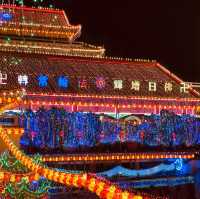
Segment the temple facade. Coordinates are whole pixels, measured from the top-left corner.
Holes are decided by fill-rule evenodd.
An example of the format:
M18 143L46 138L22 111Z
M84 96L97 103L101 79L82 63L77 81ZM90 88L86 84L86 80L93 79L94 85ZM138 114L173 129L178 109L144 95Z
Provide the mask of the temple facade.
M1 14L0 19L1 24L0 29L0 52L1 58L0 81L0 86L1 92L7 91L24 90L25 95L19 107L36 109L41 106L48 107L54 106L59 107L63 107L67 110L72 111L97 112L140 114L149 114L153 113L157 114L163 109L167 109L179 114L186 113L191 114L195 114L198 108L200 94L186 84L179 78L155 60L125 59L105 56L105 48L75 41L81 34L81 25L71 25L64 11L55 9L20 7L13 5L0 5Z

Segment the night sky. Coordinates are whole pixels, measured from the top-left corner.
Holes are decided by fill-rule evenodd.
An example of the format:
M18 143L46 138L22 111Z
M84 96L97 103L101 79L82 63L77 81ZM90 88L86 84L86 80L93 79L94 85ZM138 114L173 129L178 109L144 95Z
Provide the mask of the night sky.
M74 24L82 24L82 35L78 40L97 45L103 45L107 50L106 56L111 56L135 58L140 58L155 59L165 66L177 75L187 81L200 82L200 9L200 5L197 0L166 0L168 1L156 0L149 1L147 0L100 0L52 0L56 8L64 8L71 23Z

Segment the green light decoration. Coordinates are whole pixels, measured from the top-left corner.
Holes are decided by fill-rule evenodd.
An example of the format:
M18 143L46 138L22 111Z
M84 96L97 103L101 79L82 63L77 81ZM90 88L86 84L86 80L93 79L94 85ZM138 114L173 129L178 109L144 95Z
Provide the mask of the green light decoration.
M0 169L6 171L18 173L25 173L29 171L18 161L18 160L11 156L10 156L9 152L5 151L7 152L2 153L0 157Z
M5 185L4 189L0 195L0 197L6 198L7 197L16 199L20 199L29 198L29 199L36 198L41 198L47 195L47 191L51 186L51 182L46 179L41 177L38 181L29 182L27 178L28 177L23 177L20 182L11 182ZM12 173L16 173L25 174L29 172L29 170L20 163L15 157L11 156L9 152L8 151L4 152L0 155L0 170ZM41 156L39 154L35 154L37 155L34 155L33 159L36 164L43 164ZM37 186L37 187L33 189L33 184L34 182Z
M24 5L24 0L15 0L15 3L20 5Z
M5 40L6 43L10 43L11 42L11 38L10 37L6 37Z
M26 178L22 178L20 182L18 183L11 183L7 184L5 188L4 189L1 194L3 198L10 197L8 198L18 199L22 199L27 198L31 199L38 198L42 198L47 195L47 190L51 187L51 183L47 180L43 178L42 180L42 178L37 182L36 182L38 186L37 186L36 190L32 190L31 185L32 184L28 182Z
M4 152L3 152L0 157L0 170L6 171L14 173L26 173L30 171L20 163L21 162L17 160L17 159L10 155L8 151ZM34 162L38 164L43 165L42 161L42 157L38 154L34 155L33 158Z
M45 7L49 6L47 7L52 8L54 7L52 2L50 5L48 1L48 3L44 0L34 0L30 1L20 0L15 0L15 3L19 5L26 5L26 1L29 5L30 3L34 6L39 7L45 6Z
M27 3L27 4L31 4L30 3L34 5L34 6L38 6L40 7L45 3L47 4L45 0L27 0L29 1L23 0L0 0L0 4L15 4L23 6L24 5ZM49 6L50 8L54 6L52 4L51 3Z

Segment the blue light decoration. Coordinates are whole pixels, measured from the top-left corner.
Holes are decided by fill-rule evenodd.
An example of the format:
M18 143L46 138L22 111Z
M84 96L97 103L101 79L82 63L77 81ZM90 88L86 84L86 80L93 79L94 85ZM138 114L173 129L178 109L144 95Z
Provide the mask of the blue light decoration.
M126 177L145 177L155 175L161 173L165 173L174 171L178 170L179 171L182 169L183 163L182 159L178 159L174 162L170 164L163 164L163 163L159 165L148 169L134 170L125 168L121 166L117 166L109 170L102 172L98 173L97 175L109 177L109 178L115 176L120 175Z
M20 142L22 147L27 147L27 145L40 149L45 147L51 149L59 148L60 147L65 149L82 147L83 146L87 147L91 147L95 145L100 128L100 122L97 115L90 113L83 113L79 112L69 113L62 109L58 109L54 108L47 110L41 108L36 112L31 111L33 110L28 110L21 116L20 123L24 128L24 133L21 138Z
M44 75L40 75L38 78L38 82L40 87L47 87L48 83L48 76Z
M133 188L137 189L140 188L158 187L163 187L167 186L171 187L183 185L188 184L193 184L195 181L193 176L185 176L187 177L182 177L168 178L164 178L150 179L138 180L127 182L119 181L121 182L116 182L117 185L124 189Z
M183 167L183 160L181 159L177 159L174 164L175 164L175 167L177 171L181 171Z
M118 122L118 120L106 119L101 119L99 115L91 113L75 112L71 113L61 109L53 108L49 110L39 109L36 113L29 109L21 116L20 120L21 126L25 128L25 132L21 139L21 144L25 146L33 146L38 148L47 147L51 149L55 149L58 147L66 149L73 148L77 149L81 147L95 147L101 145L110 145L118 143L133 143L139 145L142 147L164 147L173 149L177 147L195 147L200 145L200 119L189 115L182 115L180 116L168 111L161 111L161 115L154 115L146 116L142 120L140 124L126 123ZM43 86L47 85L48 77L44 76L41 79L40 85ZM181 160L178 160L179 167L181 164Z
M0 15L0 21L3 22L7 22L12 20L13 16L11 13L7 12L1 12Z
M57 81L59 87L62 88L68 88L69 84L69 78L65 76L60 76Z
M38 190L39 186L39 182L37 181L33 181L31 182L29 187L31 191L35 191Z

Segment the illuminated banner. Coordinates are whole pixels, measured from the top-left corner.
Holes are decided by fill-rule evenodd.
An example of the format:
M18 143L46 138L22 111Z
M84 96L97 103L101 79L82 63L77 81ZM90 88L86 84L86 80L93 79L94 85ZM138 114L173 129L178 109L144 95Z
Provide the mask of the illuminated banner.
M38 88L46 88L53 85L56 85L56 87L61 89L68 90L72 84L74 89L77 88L81 90L85 90L90 89L90 87L96 88L98 90L113 89L111 90L121 91L125 89L130 89L129 90L134 92L135 93L139 92L142 88L142 86L144 90L144 83L146 84L145 86L145 90L149 92L156 92L158 91L158 87L164 91L164 92L168 93L172 92L175 88L175 83L169 82L158 82L151 80L153 81L144 81L134 80L130 81L119 79L110 79L102 77L94 77L93 79L85 77L83 78L77 78L75 82L74 81L75 77L71 78L65 75L60 75L56 77L52 78L45 74L40 74L36 77L33 80L33 76L29 76L26 74L17 74L19 75L15 75L16 79L11 78L13 84L16 80L16 84L17 84L24 88L25 87L30 87L34 85L34 86L38 86ZM7 73L0 71L0 85L3 90L3 85L9 86L9 76ZM187 83L183 82L184 83L180 83L179 88L178 87L180 93L188 93L188 92L191 87L191 85ZM177 85L176 88L177 90ZM5 87L6 90L6 86Z

